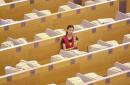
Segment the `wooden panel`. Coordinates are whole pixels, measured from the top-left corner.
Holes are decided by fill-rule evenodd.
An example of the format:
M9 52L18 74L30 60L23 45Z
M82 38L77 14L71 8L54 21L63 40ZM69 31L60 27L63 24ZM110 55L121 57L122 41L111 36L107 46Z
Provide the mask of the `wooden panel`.
M127 52L128 53L126 57L123 57L127 54L125 53L126 49L125 49L121 49L124 48L124 45L122 45L117 47L116 47L112 49L112 53L110 54L108 54L108 49L100 51L93 53L92 54L92 58L90 59L88 59L86 55L80 56L81 57L76 57L71 59L67 59L60 62L57 62L52 64L48 64L34 70L32 75L31 76L30 71L25 72L17 74L11 77L13 79L8 82L1 80L5 78L0 78L0 84L3 85L12 85L20 83L18 84L20 85L35 85L40 84L45 85L49 83L53 83L53 82L58 84L59 85L64 85L66 78L75 76L77 72L78 73L84 73L95 72L100 75L103 76L105 76L108 68L113 66L113 64L117 61L122 62L120 63L128 62L130 61L130 57L129 59L130 53ZM115 77L111 79L111 83L113 83L109 85L115 85L119 83L116 81L122 80L122 81L126 81L126 85L130 85L129 84L127 79L125 80L125 76L121 76L123 75L116 77ZM98 83L100 84L95 84L98 85L105 85L102 83ZM127 49L129 51L130 51L130 48ZM119 53L123 54L121 55L121 57ZM73 63L70 62L74 61L73 62ZM121 85L120 83L119 85ZM23 81L25 82L22 82Z
M40 10L47 10L47 9L54 13L55 12L59 11L58 10L58 7L67 3L69 2L67 1L73 1L71 0L54 0L56 1L52 0L25 0L25 1L15 3L15 7L14 8L10 8L10 4L12 4L15 2L11 3L10 3L6 5L0 6L0 12L1 10L0 15L0 17L5 19L7 18L11 18L16 20L20 20L24 18L23 17L24 14L32 12L32 11L34 8ZM31 3L29 2L31 1Z
M130 12L130 0L127 0L127 12Z
M16 52L16 48L12 48L4 50L5 51L0 51L0 56L1 58L0 63L2 66L0 68L1 72L0 74L4 74L4 72L3 70L6 65L11 65L13 66L22 59L28 60L32 60L34 59L38 61L39 63L43 64L50 63L50 58L51 56L59 53L60 49L60 37L58 41L58 38L54 38L46 40L45 40L38 43L33 43L35 42L22 46L21 45L21 50L20 52ZM77 36L79 37L79 41L78 46L80 50L87 51L87 47L90 45L94 44L98 41L96 40L107 40L105 41L112 40L116 40L122 43L123 37L123 35L130 33L130 29L128 29L128 28L130 24L128 24L126 23L128 19L115 23L113 23L111 28L109 31L107 25L96 27L96 32L94 33L92 33L92 29L87 29L87 28L82 31L77 32ZM86 39L83 37L86 36Z
M4 27L0 27L1 31L0 29L0 43L5 41L7 38L8 37L18 38L21 37L25 37L30 41L32 41L34 39L34 35L37 33L42 32L44 32L46 28L56 29L61 28L66 29L66 26L69 24L80 24L82 20L86 19L90 21L100 18L110 17L114 18L116 15L118 7L117 5L118 5L117 1L114 1L114 5L112 6L110 6L110 3L106 3L100 4L97 5L95 10L92 10L92 7L84 7L80 9L80 13L78 14L77 15L76 10L74 10L63 12L61 14L61 18L57 18L58 13L56 13L52 15L45 17L43 18L45 18L45 22L41 22L41 18L32 20L25 21L25 26L21 26L21 22L16 24L11 25ZM10 28L8 30L4 31L4 28L8 28L6 27ZM107 13L109 12L110 14ZM52 1L54 0L50 0Z

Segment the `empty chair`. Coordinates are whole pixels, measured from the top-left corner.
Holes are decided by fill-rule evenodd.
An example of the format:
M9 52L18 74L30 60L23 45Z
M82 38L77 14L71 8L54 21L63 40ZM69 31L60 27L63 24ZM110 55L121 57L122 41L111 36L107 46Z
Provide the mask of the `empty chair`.
M118 73L122 71L120 68L114 67L112 67L107 70L107 75L112 75Z
M54 62L59 61L65 59L64 57L58 54L57 55L51 56L51 62Z
M32 12L37 14L39 16L44 16L51 15L51 11L49 10L43 10L39 11L35 9L34 8Z
M84 82L87 82L99 79L104 78L102 76L95 74L97 73L90 72L92 73L80 74L82 73L77 73L77 76L81 78Z
M99 40L98 39L97 44L99 44L105 46L111 47L112 46L118 46L119 45L118 41L114 40L107 41Z
M6 66L5 69L5 73L8 74L18 72L23 70L21 69L20 69L10 66Z
M86 1L85 0L85 5L92 5L97 3L97 2L90 0Z
M47 34L47 33L39 33L35 35L35 40L40 40L41 39L45 40L51 37L48 35Z
M96 44L88 46L88 51L91 52L103 49L108 48L108 46L104 46L99 44Z
M40 17L35 13L26 13L28 14L24 14L24 19L32 19Z
M85 83L80 79L82 78L77 77L73 77L71 78L67 78L66 85L83 85Z
M123 42L124 43L130 42L130 34L126 34L128 35L124 35Z

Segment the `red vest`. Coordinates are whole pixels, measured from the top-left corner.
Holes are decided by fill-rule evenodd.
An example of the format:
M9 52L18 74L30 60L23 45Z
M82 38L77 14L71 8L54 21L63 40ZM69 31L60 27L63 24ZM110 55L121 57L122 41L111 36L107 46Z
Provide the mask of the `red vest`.
M72 44L70 46L69 40L67 36L66 36L62 39L64 39L65 45L67 49L70 48L74 47L74 37L72 37Z

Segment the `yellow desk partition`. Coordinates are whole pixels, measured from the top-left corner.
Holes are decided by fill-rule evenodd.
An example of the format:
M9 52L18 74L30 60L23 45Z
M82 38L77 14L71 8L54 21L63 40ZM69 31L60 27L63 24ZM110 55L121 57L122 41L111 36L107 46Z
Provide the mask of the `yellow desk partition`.
M130 0L127 0L127 6L126 4L127 8L126 6L127 11L125 12L130 12Z
M34 39L34 35L37 33L44 32L46 28L56 29L61 28L66 29L67 25L72 24L80 24L82 20L86 19L90 21L95 20L99 18L106 18L110 17L115 18L115 16L117 12L118 6L118 2L115 0L116 1L111 1L99 3L96 5L90 6L86 6L79 8L68 11L57 13L55 13L51 15L45 17L41 17L37 19L26 20L24 21L18 22L14 24L2 26L0 26L0 43L4 42L7 38L7 37L11 37L15 38L24 37L28 39L26 40L32 41ZM54 0L50 0L48 1L52 1ZM45 0L41 0L43 1Z
M46 40L42 40L35 42L31 42L27 44L18 46L11 48L4 49L0 51L0 68L1 72L0 73L1 75L4 74L4 67L7 65L15 66L15 64L19 62L21 59L28 60L36 60L41 64L51 63L50 62L50 60L51 56L52 56L59 53L60 49L60 37L63 37L61 36L57 36ZM130 28L129 30L130 25L129 22L129 18L121 20L114 22L110 23L112 24L108 24L101 26L97 26L89 28L86 28L82 30L76 32L77 36L78 36L79 40L78 46L80 50L87 51L87 47L90 45L94 44L98 41L96 40L100 40L100 39L108 41L109 40L116 40L120 43L122 43L123 39L123 36L130 33ZM83 37L86 36L86 38Z
M52 0L22 0L24 1L11 2L4 5L1 5L0 8L0 12L1 10L0 14L0 18L6 19L9 18L16 20L19 20L23 19L24 14L29 13L31 13L33 9L42 10L49 10L53 13L58 11L59 6L66 4L70 1L74 1L72 0L54 0L56 1Z
M59 85L65 85L65 82L67 78L72 77L76 75L76 73L85 73L94 72L102 76L105 76L108 68L112 67L116 61L123 63L128 62L130 61L129 55L130 57L130 43L126 43L115 47L113 47L106 49L94 52L79 56L68 59L53 63L47 64L37 68L32 69L28 71L20 72L3 76L0 77L0 85L12 85L16 84L23 85L46 85L50 83L55 83ZM124 82L125 85L129 85L127 80L126 82ZM114 78L113 81L114 82L116 82ZM113 85L115 84L111 84L109 85ZM122 80L124 78L123 76ZM121 85L120 83L119 85Z

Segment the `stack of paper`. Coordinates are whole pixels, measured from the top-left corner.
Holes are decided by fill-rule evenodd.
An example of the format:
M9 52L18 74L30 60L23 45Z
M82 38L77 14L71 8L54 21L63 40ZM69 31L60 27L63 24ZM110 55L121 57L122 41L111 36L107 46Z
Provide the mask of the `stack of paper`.
M55 84L47 84L50 85L57 85Z
M59 61L65 59L64 57L58 54L58 55L51 56L51 62L54 62Z
M16 38L16 42L19 46L19 44L24 44L29 42L24 38L18 38L17 40Z
M59 34L57 33L53 30L48 28L49 29L46 29L45 33L48 33L46 34L52 37L53 36L57 36Z
M58 10L59 12L63 11L67 11L72 9L67 5L63 5L61 6L60 6Z
M122 64L126 67L130 69L130 63L129 62L127 63Z
M89 22L95 25L102 25L99 21L95 20L91 22Z
M6 66L5 69L5 73L8 74L18 72L18 71L22 71L22 69L14 68L16 67Z
M0 5L5 4L5 1L4 0L0 0Z
M39 11L35 9L34 8L32 12L37 14L39 16L44 16L51 15L51 14L50 10L45 10Z
M103 46L99 44L96 44L88 46L88 51L90 52L99 50L104 49L109 47L107 46Z
M12 0L15 1L26 1L24 0Z
M130 16L130 13L126 13L126 15Z
M15 44L11 41L5 41L7 42L3 42L1 45L1 48L13 47L14 45Z
M102 19L98 19L98 21L102 24L111 23L109 22L113 22L116 21L112 18L104 18Z
M24 14L24 19L32 19L40 17L35 13L26 13L28 14Z
M7 20L1 19L0 19L0 25L3 25L11 23Z
M123 42L124 43L130 42L130 34L126 34L128 35L124 35Z
M74 25L74 27L75 29L73 30L77 31L83 29L83 26L79 25Z
M113 65L116 67L121 69L122 70L126 70L130 69L130 63L120 64L122 63L117 62Z
M77 76L81 78L84 82L87 82L99 79L100 79L104 77L98 75L95 73L89 73L85 74L77 73Z
M112 67L107 70L107 75L112 75L118 73L122 71L120 68L114 67Z
M100 2L109 1L107 0L95 0L93 1Z
M71 77L73 78L68 78L66 82L66 85L83 85L85 83L78 77Z
M16 68L25 70L33 68L31 67L24 62L18 62L20 63L16 64Z
M17 22L12 19L5 19L10 23L12 23Z
M37 67L42 66L35 60L27 61L23 60L19 61L25 63L29 66L32 67Z
M111 47L112 46L118 46L119 44L116 40L106 41L106 42L102 40L98 40L97 43L98 44L105 46Z
M67 57L68 58L76 56L76 54L70 51L61 50L59 54L64 57L66 58Z
M75 9L76 8L83 7L80 5L76 4L72 2L68 2L68 4L67 4L71 9Z
M85 1L85 5L91 5L96 4L96 2L91 0L87 1Z
M80 55L85 54L86 54L86 52L77 50L71 50L69 51L61 50L59 54L64 57L66 58L67 57L68 58Z
M66 33L64 29L57 29L53 31L55 32L59 35L65 35Z
M86 54L87 52L76 50L72 50L70 51L72 54L79 55Z
M8 36L7 41L11 41L15 44L13 45L18 45L27 43L27 40L24 38L12 39L14 38L9 37Z
M39 33L35 35L35 40L40 40L41 39L45 40L50 38L49 34L48 36L47 33Z

